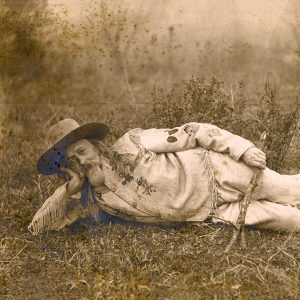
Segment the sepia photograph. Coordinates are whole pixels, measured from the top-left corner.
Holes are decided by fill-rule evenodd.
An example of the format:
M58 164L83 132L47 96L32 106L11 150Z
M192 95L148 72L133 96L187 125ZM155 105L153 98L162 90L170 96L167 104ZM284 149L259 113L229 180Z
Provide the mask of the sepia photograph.
M0 299L162 299L166 300L221 299L300 299L300 1L293 0L0 0Z

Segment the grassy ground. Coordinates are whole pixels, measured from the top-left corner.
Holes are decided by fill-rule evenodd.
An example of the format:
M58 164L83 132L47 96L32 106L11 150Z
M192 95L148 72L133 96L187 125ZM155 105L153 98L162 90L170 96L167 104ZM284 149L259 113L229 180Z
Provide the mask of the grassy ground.
M33 236L27 230L27 226L37 209L55 188L55 180L39 176L35 170L35 162L39 154L40 140L32 143L32 137L17 139L8 138L2 141L2 145L9 145L7 152L2 148L0 170L1 175L0 218L0 299L233 299L300 299L300 252L300 234L278 233L253 229L246 232L248 251L233 250L228 256L223 253L230 239L232 232L230 228L207 224L200 226L186 225L179 227L169 227L147 226L106 222L98 224L89 219L78 222L62 231Z

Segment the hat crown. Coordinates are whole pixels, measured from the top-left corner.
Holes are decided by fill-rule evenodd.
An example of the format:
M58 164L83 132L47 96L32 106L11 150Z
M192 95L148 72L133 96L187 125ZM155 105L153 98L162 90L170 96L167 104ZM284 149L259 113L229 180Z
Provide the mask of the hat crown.
M47 138L48 147L49 147L55 144L72 131L80 126L75 120L71 119L64 119L55 124L48 130L46 140Z

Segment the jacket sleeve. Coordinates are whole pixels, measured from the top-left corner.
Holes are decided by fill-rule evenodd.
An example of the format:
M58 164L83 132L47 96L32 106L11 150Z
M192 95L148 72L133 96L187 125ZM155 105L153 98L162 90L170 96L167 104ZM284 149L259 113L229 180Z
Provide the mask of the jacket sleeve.
M214 125L203 123L190 122L178 127L171 129L153 129L143 130L140 134L140 141L142 145L150 151L157 153L181 151L194 148L198 146L218 152L229 154L234 160L238 161L245 152L250 148L254 146L254 144L248 140L233 134Z
M33 234L37 234L47 230L57 230L62 228L76 221L78 218L87 216L89 213L88 209L82 206L80 202L80 192L75 195L70 199L66 194L66 183L57 188L53 195L48 198L41 207L36 213L28 227L29 231Z

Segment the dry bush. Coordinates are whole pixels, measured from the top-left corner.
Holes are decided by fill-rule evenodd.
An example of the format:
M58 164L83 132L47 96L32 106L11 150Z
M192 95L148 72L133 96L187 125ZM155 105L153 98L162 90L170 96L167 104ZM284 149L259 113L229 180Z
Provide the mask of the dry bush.
M236 90L227 92L223 82L215 78L208 80L204 78L192 78L179 88L175 88L168 93L165 93L161 90L155 91L152 110L149 118L143 120L143 127L167 127L171 128L189 122L211 123L249 139L254 142L258 141L262 132L266 131L267 135L266 144L267 146L268 166L275 170L282 170L284 159L290 147L292 140L296 133L299 120L299 105L297 100L296 105L288 110L281 105L277 99L278 93L276 87L271 87L269 79L266 80L264 93L251 103L248 97L243 93L243 83L240 83Z

